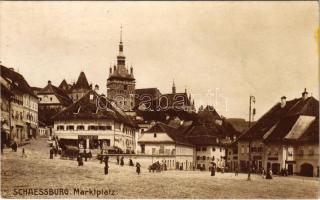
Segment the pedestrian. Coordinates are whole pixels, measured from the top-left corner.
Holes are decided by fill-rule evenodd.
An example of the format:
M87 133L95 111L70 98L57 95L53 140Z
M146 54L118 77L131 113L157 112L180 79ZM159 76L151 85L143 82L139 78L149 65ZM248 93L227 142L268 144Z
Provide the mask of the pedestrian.
M117 165L119 165L119 157L118 154L116 160L117 158Z
M109 165L108 167L108 162L105 162L104 173L106 175L108 175L108 171Z
M120 165L123 166L124 164L124 157L122 156L120 161Z
M87 162L87 156L86 149L84 149L84 154L85 162Z
M261 175L262 173L262 178L265 178L265 171L262 167L262 172Z
M77 157L78 165L79 166L83 166L83 162L82 157L79 153Z
M48 158L53 159L53 153L54 155L52 147L49 152L50 153L50 157Z
M235 176L238 176L238 167L236 167L235 170Z
M215 176L215 172L216 168L215 170L216 166L215 162L212 162L211 171L211 176Z
M58 152L58 148L57 145L54 149L54 154L56 158Z
M130 157L129 162L129 166L134 166L132 159Z
M107 154L104 159L105 167L104 168L104 172L106 176L108 174L108 170L109 166L108 163L109 157Z
M25 153L25 149L23 147L22 150L22 158L25 157L27 157Z
M272 179L272 173L271 169L267 169L266 179Z
M140 173L140 168L141 166L139 162L137 162L136 165L136 171L139 176Z

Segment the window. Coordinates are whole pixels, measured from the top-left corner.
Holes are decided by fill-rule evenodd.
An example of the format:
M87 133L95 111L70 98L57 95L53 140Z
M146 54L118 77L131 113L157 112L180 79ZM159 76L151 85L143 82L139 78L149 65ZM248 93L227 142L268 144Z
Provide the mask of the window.
M201 148L200 147L196 147L196 151L201 151Z
M241 148L241 153L244 153L244 145L242 145Z
M222 148L220 146L220 152L222 152Z
M157 136L156 132L155 134L154 132L154 138L158 137Z
M52 97L50 97L50 101L52 101Z
M82 125L78 125L77 128L77 130L84 130L84 126Z
M155 148L152 148L152 154L155 154L156 150Z
M208 149L206 147L202 147L202 151L206 151Z
M215 147L212 147L212 151L215 151Z
M74 130L74 126L72 125L68 125L67 128L67 130Z
M99 128L97 126L91 125L89 127L88 125L88 130L97 130Z
M164 145L160 145L159 154L164 154Z
M126 85L124 85L124 90L127 90L128 88L128 86Z
M200 160L200 156L197 156L197 160Z
M206 156L202 156L202 160L206 160Z
M145 153L145 145L143 144L141 144L141 153Z
M57 130L64 130L64 126L62 125L58 125L57 128Z

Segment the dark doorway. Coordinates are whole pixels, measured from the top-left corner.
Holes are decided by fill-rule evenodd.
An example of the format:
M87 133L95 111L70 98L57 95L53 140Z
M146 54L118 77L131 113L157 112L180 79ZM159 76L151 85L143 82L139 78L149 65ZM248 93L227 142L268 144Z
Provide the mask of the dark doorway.
M280 168L280 164L278 163L273 163L272 166L272 173L275 174L279 174Z
M300 175L303 176L313 177L313 167L312 165L308 163L305 163L301 165Z
M288 164L288 173L289 175L293 175L293 164Z

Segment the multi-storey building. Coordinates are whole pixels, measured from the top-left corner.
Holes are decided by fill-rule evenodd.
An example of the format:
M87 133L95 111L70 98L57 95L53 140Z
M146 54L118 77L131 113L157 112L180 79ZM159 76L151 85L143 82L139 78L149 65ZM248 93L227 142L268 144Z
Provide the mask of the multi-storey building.
M245 171L250 167L249 158L249 140L251 143L251 147L250 151L252 163L252 170L258 170L262 168L267 169L271 169L275 174L279 174L282 169L287 169L290 175L294 173L310 176L319 176L319 157L319 153L318 149L319 145L319 128L318 124L319 114L319 102L313 97L308 97L308 93L306 90L302 93L302 97L288 101L286 101L286 97L281 97L281 102L276 104L251 127L239 140L238 147L240 170Z
M14 140L19 143L25 140L33 137L37 137L38 129L38 99L27 82L21 74L15 72L13 68L8 68L2 65L1 66L1 84L11 92L10 99L8 99L7 106L4 110L8 110L10 116L8 121L9 127L10 127L6 137L10 140ZM6 112L2 113L1 111L1 115L5 114Z
M90 91L80 99L65 109L56 114L53 118L54 122L54 134L58 136L60 145L71 145L86 149L108 149L114 147L121 148L124 152L131 153L135 150L135 132L136 128L128 116L111 101L105 97L100 96L94 91Z

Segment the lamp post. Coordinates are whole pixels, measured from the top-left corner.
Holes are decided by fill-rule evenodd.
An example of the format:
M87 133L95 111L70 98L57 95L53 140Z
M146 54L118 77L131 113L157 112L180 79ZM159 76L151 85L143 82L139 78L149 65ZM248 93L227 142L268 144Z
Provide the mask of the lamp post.
M249 121L248 126L249 130L251 126L251 119L252 115L256 114L255 113L255 109L253 109L253 114L252 111L252 103L255 103L255 97L251 95L250 94L249 103ZM252 139L250 134L248 135L249 143L249 150L248 154L249 153L248 157L249 163L248 176L247 180L250 181L251 179L251 167L252 169L251 162L251 139Z

